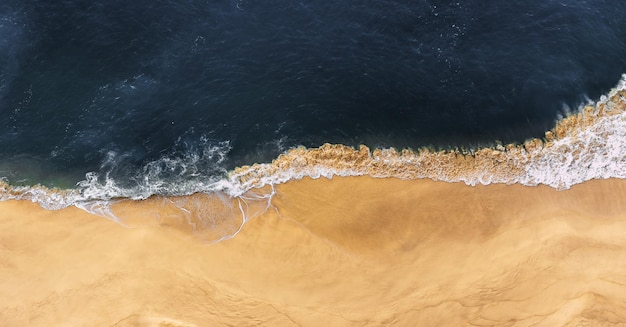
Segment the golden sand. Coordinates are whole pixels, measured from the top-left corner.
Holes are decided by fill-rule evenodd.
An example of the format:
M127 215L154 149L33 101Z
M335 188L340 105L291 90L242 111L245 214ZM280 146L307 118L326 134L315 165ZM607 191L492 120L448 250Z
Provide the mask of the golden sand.
M237 231L240 220L240 199L222 201L215 196L201 195L171 199L159 198L118 203L113 210L131 229L73 207L57 211L46 211L27 201L0 202L0 326L382 326L580 326L625 325L626 313L626 180L590 181L563 192L551 188L497 185L471 187L466 185L422 180L375 179L367 177L342 178L292 181L277 187L270 209L250 220L236 237L214 244L202 241L214 236L210 230ZM265 208L260 201L246 209L257 214Z

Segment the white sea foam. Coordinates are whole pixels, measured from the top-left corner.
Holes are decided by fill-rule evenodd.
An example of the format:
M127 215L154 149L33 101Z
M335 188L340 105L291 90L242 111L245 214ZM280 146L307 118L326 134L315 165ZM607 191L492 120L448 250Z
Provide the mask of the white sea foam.
M251 188L272 184L280 184L292 179L368 175L374 177L392 177L409 179L426 178L451 182L463 182L469 185L500 183L512 184L517 183L531 186L543 184L559 189L566 189L576 184L593 179L626 178L626 100L623 93L626 88L626 75L623 75L616 88L586 110L559 121L556 129L563 134L554 139L544 141L534 140L522 145L511 145L477 150L460 158L456 152L436 152L428 151L399 153L393 149L371 150L364 148L357 150L348 147L327 145L317 149L296 149L288 152L269 164L259 164L235 170L230 176L230 185L238 185L236 194Z
M593 124L575 136L570 136L554 141L551 147L544 148L540 155L526 165L526 173L518 182L527 185L545 184L560 189L565 189L582 182L593 179L626 178L626 112L613 116L603 117Z
M418 152L389 149L379 149L372 151L365 147L357 149L339 145L327 145L313 149L298 148L287 151L271 163L241 167L227 174L220 165L227 157L230 147L228 143L216 143L205 142L202 151L189 153L179 156L168 156L147 164L131 186L121 185L106 174L89 173L73 190L52 190L38 186L13 186L0 181L0 200L20 199L33 201L48 209L58 209L73 205L113 220L118 219L107 210L111 200L120 198L145 199L153 195L187 195L200 192L220 192L233 197L243 197L246 192L263 186L281 184L293 179L368 175L374 177L392 177L408 179L427 178L452 182L463 182L470 185L498 183L532 185L544 184L559 189L566 189L576 184L593 179L626 178L626 75L624 75L615 89L594 104L579 113L561 120L546 141L533 140L521 145L510 145L476 150L469 153L454 151L435 152L425 149ZM181 178L170 179L173 174ZM222 178L210 177L222 174ZM209 169L207 163L213 164Z

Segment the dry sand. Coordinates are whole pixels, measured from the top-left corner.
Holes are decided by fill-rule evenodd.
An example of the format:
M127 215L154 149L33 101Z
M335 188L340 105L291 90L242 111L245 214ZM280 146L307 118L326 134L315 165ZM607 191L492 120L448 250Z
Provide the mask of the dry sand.
M155 198L139 202L128 201L117 204L114 210L132 229L74 208L48 212L27 201L0 202L0 326L348 326L383 325L406 326L576 326L625 325L626 313L626 180L591 181L561 192L547 187L493 185L476 187L426 180L409 181L353 177L343 178L292 181L278 186L270 210L251 219L236 237L213 245L201 240L216 237L207 224L229 231L236 231L240 200L232 200L225 205L215 197L203 195L174 199ZM189 223L206 224L194 235ZM264 208L262 201L248 209L253 212ZM184 218L174 204L189 210Z

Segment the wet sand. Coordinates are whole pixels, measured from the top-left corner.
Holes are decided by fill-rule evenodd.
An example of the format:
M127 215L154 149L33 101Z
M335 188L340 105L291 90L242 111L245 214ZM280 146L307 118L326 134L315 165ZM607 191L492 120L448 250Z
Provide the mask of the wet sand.
M626 324L626 180L594 180L561 192L545 186L496 185L478 186L423 180L375 179L368 177L336 177L332 180L325 179L292 181L276 186L271 206L264 214L265 202L233 200L223 202L215 196L199 195L183 198L154 198L144 201L126 201L116 204L113 210L131 229L73 207L57 211L46 211L27 201L0 202L0 326L260 326L379 326L593 326ZM213 245L205 240L218 238L215 230L236 232L243 209L251 213L261 213L250 219L236 236Z

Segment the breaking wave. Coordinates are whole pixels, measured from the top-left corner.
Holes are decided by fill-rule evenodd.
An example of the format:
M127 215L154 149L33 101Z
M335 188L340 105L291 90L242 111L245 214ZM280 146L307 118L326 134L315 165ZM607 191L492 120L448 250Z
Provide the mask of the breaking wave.
M553 129L545 133L545 138L528 140L522 144L510 144L478 149L459 149L439 151L423 148L416 151L406 149L399 151L392 148L372 150L363 145L356 149L349 146L326 144L318 148L295 148L287 151L271 162L239 167L230 172L223 171L220 178L212 178L198 171L198 161L205 157L219 163L223 161L229 150L228 142L208 147L199 155L190 155L177 158L165 158L145 165L141 179L132 187L124 186L106 176L90 173L72 189L52 189L41 186L13 186L5 181L0 181L0 201L19 199L35 202L47 209L58 209L74 206L105 216L108 201L119 199L146 199L154 195L178 196L199 193L224 193L232 198L241 197L249 191L306 177L311 178L366 175L379 178L421 179L426 178L450 182L463 182L469 185L497 183L532 185L544 184L559 189L566 189L574 185L591 179L626 178L626 73L615 88L596 102L583 107L579 111L560 120ZM160 178L160 172L180 170L181 176L190 176L186 181L174 183L166 182Z
M462 149L435 151L426 148L415 151L407 149L399 151L392 148L371 150L365 146L355 149L342 145L327 144L315 149L298 148L290 150L269 164L257 164L236 169L230 174L230 181L244 190L306 177L358 176L363 175L381 178L391 177L406 179L427 178L450 182L463 182L469 185L499 183L512 184L517 183L530 186L543 184L562 190L591 179L626 178L626 74L617 87L597 102L584 107L577 113L560 120L552 130L545 133L545 139L532 139L520 144L499 145L475 150Z

